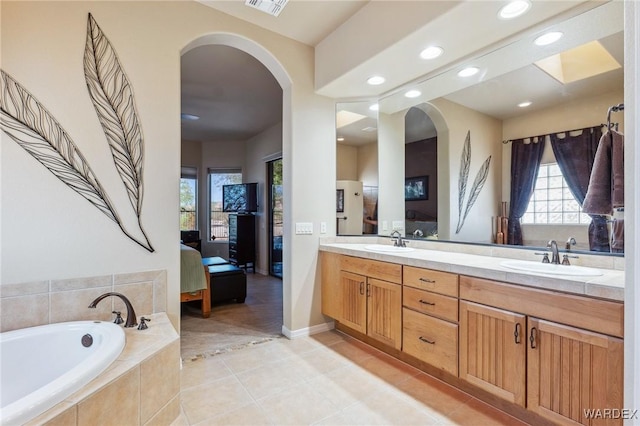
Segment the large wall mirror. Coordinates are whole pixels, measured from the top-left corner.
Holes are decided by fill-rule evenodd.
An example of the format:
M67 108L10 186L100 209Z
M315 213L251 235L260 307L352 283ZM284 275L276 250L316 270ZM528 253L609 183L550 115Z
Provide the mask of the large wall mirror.
M436 74L381 99L379 103L379 201L380 234L387 235L400 224L408 237L486 244L505 244L542 247L552 238L564 245L572 236L576 242L570 249L593 253L622 254L622 245L594 241L603 237L623 242L623 208L614 209L609 215L595 217L580 211L582 201L576 171L567 165L565 157L583 156L579 161L590 163L589 175L596 152L582 152L580 138L595 139L596 148L610 118L612 128L624 134L623 114L615 108L624 102L623 2L608 2L540 24L502 46ZM512 176L520 179L528 168L522 159L512 165L512 153L520 159L519 146L539 146L530 179L532 197L512 206ZM515 217L512 210L524 209L521 218L521 243L507 239L508 223L499 218ZM557 42L546 45L535 45L536 38L550 31L561 32L562 36ZM574 142L568 155L560 153L552 144ZM466 77L457 75L465 67L476 67L477 74ZM599 227L600 237L589 230L592 220ZM520 183L515 183L514 191L520 191Z
M377 103L364 101L338 103L336 109L337 156L336 209L336 225L337 235L377 235L378 231L377 221L378 211L378 170Z

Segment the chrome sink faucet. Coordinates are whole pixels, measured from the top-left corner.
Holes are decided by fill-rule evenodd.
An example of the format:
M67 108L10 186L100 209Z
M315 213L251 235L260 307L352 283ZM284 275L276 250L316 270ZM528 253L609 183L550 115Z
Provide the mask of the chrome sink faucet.
M555 240L550 240L547 245L547 248L551 250L552 256L551 263L554 264L560 264L560 260L559 255L557 243Z
M394 246L397 247L406 247L406 244L402 238L401 234L398 230L394 230L390 235L393 240L394 238Z
M101 295L91 302L88 308L96 308L98 303L105 298L111 296L115 296L120 298L125 304L127 311L127 316L126 321L124 327L133 327L138 325L136 315L133 307L131 303L123 294L115 292L108 292Z

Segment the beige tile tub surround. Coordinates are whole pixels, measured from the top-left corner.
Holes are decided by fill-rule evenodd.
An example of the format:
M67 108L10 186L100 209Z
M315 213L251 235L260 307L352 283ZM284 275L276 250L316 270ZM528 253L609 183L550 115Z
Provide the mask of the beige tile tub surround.
M126 310L124 304L119 298L111 297L100 302L96 309L88 309L89 303L101 294L108 292L120 292L130 299L138 316L166 311L166 271L162 270L59 280L40 281L36 282L0 285L0 332L53 323L80 320L99 320L108 321L113 318L112 310L119 310L125 318Z
M148 329L143 331L132 328L125 329L126 339L125 349L115 362L104 372L82 389L69 397L64 401L31 421L26 425L109 425L150 425L169 424L179 416L180 362L179 337L165 313L158 313L149 316L151 320Z

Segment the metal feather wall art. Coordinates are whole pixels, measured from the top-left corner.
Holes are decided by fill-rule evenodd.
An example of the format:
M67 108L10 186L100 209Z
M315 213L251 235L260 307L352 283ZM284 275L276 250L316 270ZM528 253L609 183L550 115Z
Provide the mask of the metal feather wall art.
M491 155L486 159L477 174L471 187L465 208L465 198L470 170L471 156L470 131L468 131L466 136L461 159L458 186L458 207L459 215L456 230L456 235L460 232L464 224L465 220L478 197L487 179L491 160Z
M89 13L84 58L84 69L87 88L110 149L116 169L124 185L132 208L137 218L137 228L135 235L126 228L113 203L93 172L89 164L69 135L50 112L29 92L6 72L0 69L0 126L7 135L71 189L87 200L116 224L128 238L150 252L154 250L142 226L143 175L144 141L131 85L111 44L99 27L93 16Z

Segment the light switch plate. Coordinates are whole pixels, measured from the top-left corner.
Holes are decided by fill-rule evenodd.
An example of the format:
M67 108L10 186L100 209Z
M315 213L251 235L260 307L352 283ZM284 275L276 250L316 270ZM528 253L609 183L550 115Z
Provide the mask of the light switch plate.
M297 222L295 226L295 233L299 235L309 235L313 234L313 223L303 222Z
M404 227L404 222L402 221L393 221L392 224L392 230L402 231Z
M382 222L382 231L388 231L388 221L384 220Z

